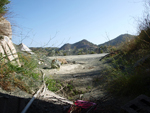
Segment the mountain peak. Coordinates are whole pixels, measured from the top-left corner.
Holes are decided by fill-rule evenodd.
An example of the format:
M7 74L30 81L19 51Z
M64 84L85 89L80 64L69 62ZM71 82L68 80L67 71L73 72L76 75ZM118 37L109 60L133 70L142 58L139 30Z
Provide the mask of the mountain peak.
M63 45L60 49L60 50L64 49L62 50L67 50L77 48L77 49L84 48L97 48L98 46L90 42L85 39L82 40L73 44L67 44Z
M84 41L89 42L85 39L84 39L80 41Z

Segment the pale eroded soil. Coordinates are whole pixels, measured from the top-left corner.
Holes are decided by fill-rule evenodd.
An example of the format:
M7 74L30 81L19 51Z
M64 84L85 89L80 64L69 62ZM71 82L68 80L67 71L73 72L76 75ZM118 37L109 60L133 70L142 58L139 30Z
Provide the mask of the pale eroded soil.
M105 93L101 87L103 86L99 83L100 76L101 78L102 74L101 76L101 70L103 69L108 65L101 61L99 61L99 59L107 54L108 53L103 53L105 54L99 54L81 55L63 56L52 57L48 57L51 59L60 58L64 58L71 63L61 65L60 69L45 69L43 70L46 75L47 76L57 80L59 80L64 83L68 83L73 86L73 89L70 89L73 91L64 91L64 93L60 92L58 93L62 96L67 97L71 97L71 99L74 99L93 100L103 97L105 94ZM71 62L75 61L75 64ZM76 92L76 94L73 93ZM73 94L75 95L72 95Z

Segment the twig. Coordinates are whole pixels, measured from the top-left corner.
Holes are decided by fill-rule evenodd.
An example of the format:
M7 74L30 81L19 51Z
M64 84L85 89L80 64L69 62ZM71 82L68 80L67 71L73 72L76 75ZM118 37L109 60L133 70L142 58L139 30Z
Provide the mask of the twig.
M26 112L34 100L39 94L43 88L44 86L43 84L42 86L32 98L28 103L21 113L26 113Z
M62 88L55 92L56 93L57 93L65 88L66 86L62 87L60 87Z
M45 82L43 81L43 83L44 83L41 87L37 92L28 103L21 113L26 113L26 112L34 100L39 94L41 92L45 85ZM45 74L41 71L43 76L43 78L44 81L44 77Z

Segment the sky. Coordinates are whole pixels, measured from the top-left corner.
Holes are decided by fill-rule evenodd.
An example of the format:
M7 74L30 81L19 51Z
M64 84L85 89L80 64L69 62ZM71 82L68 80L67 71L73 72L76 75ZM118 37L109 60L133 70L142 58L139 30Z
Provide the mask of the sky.
M144 7L144 3L140 0L10 0L9 9L10 15L8 15L8 20L12 23L13 35L12 41L16 44L23 43L29 47L61 47L63 44L68 43L72 44L79 41L85 39L95 44L101 44L112 39L113 39L122 34L129 33L127 34L136 35L137 33L137 20L143 15Z

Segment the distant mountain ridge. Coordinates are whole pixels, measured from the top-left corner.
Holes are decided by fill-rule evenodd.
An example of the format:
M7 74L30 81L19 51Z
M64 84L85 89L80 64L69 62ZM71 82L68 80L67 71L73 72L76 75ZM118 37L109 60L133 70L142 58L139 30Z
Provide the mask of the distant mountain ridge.
M60 48L52 47L30 47L30 48L33 52L43 54L47 56L52 56L56 55L57 56L68 55L72 55L89 54L100 53L105 52L109 52L110 48L110 47L107 46L111 46L120 47L117 45L119 45L124 42L127 41L134 39L136 36L128 34L123 34L109 41L102 44L97 45L90 42L84 39L80 41L73 44L68 44L70 43L65 44L61 47Z
M121 44L122 42L129 41L135 38L137 36L128 34L123 34L121 35L120 35L117 37L113 39L102 44L97 45L100 46L117 46Z
M87 48L98 48L98 46L97 45L90 42L84 39L80 41L73 44L69 44L69 43L63 45L59 50L65 50L74 49Z
M87 48L87 49L91 48L95 49L100 47L101 46L117 46L123 42L131 40L136 37L133 35L127 34L123 34L121 35L120 35L117 37L113 39L102 44L97 45L90 42L84 39L80 41L73 44L68 44L70 43L65 44L60 48L59 49L59 50L63 50L76 49Z

